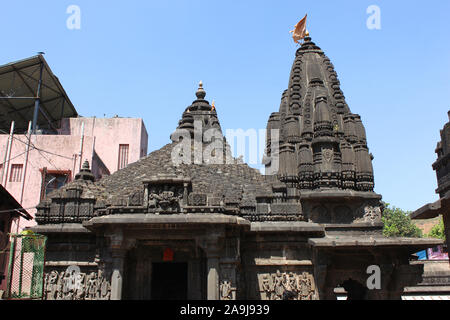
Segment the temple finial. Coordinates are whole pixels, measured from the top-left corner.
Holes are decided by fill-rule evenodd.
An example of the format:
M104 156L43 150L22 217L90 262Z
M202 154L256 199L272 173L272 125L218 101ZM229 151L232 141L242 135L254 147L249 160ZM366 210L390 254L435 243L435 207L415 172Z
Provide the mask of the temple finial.
M199 83L199 87L196 93L196 95L199 100L203 100L205 98L206 94L206 93L203 88L203 83L201 80Z
M75 176L75 180L82 180L95 182L95 177L92 173L88 160L85 160L85 161L82 166L80 172Z
M82 166L82 170L90 170L90 166L88 160L85 160L85 161Z

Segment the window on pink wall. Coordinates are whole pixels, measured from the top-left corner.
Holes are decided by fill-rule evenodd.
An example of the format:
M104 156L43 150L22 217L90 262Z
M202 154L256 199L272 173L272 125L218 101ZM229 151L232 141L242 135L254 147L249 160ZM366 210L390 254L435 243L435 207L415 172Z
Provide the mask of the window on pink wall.
M119 146L119 153L118 166L118 170L125 168L128 164L129 146L128 144L122 144L120 145Z
M41 170L42 175L41 196L41 200L47 195L55 190L59 189L66 184L70 182L71 172L70 170L65 171L53 170L48 170L45 168Z
M8 181L13 182L21 182L22 178L22 174L23 166L22 164L12 164L11 167L10 180Z

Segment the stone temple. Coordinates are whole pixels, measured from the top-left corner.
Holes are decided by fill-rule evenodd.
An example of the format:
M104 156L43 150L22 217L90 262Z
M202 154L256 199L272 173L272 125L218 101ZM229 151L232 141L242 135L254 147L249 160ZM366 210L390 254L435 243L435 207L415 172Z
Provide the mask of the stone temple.
M438 240L383 237L381 219L383 208L380 195L374 193L374 175L364 127L359 115L352 113L346 103L334 66L320 48L308 36L296 53L289 80L288 88L282 95L279 110L270 115L267 126L266 175L231 157L229 148L223 136L216 109L205 99L206 93L201 85L196 94L197 98L184 112L169 144L121 170L96 182L86 162L73 182L52 193L39 204L34 231L48 236L45 276L45 298L75 300L108 299L250 299L277 300L289 298L301 300L336 299L336 290L343 290L349 299L400 299L405 286L411 286L421 281L423 266L410 264L412 253L442 243ZM377 269L381 272L379 287L367 288L367 280Z

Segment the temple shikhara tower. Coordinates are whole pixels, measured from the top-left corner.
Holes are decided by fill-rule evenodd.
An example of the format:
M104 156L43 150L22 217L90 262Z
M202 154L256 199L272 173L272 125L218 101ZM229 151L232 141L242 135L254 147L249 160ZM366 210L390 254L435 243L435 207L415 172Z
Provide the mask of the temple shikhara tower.
M95 182L87 161L73 182L50 194L38 207L36 232L48 236L45 295L46 299L256 299L280 300L289 297L300 300L336 299L338 291L351 299L400 299L406 287L415 285L422 280L423 267L409 263L412 253L442 243L435 239L387 238L382 235L382 197L374 192L374 173L365 130L360 116L352 112L346 102L333 63L308 35L296 53L286 90L282 94L279 110L270 115L267 126L266 175L231 157L219 120L219 114L227 109L215 108L206 100L206 92L201 83L191 105L186 108L169 144L107 177ZM76 276L81 286L64 286ZM76 275L67 271L75 266L82 272ZM380 282L370 280L371 275L379 276Z

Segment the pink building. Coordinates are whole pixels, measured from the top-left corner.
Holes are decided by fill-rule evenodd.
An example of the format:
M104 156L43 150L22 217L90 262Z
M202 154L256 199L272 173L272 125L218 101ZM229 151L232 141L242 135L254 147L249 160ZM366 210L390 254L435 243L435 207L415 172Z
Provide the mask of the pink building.
M35 207L46 194L73 180L85 160L89 161L93 173L98 180L105 175L109 175L146 155L147 151L148 135L142 119L122 118L80 118L58 79L52 72L41 54L27 59L0 66L0 183L17 201L29 213L34 217ZM11 227L12 232L16 232L22 228L35 225L34 220L28 222L21 218L19 223Z
M0 134L0 155L7 155L6 162L0 165L0 173L1 183L20 204L33 216L35 212L34 208L46 194L73 180L75 175L80 169L83 162L88 159L94 175L99 179L104 175L108 175L143 157L147 154L148 135L142 119L118 118L71 118L61 120L62 125L58 134L46 135L31 135L28 148L28 134L13 135L11 140L8 134ZM22 218L19 228L35 225L33 221L26 221Z

